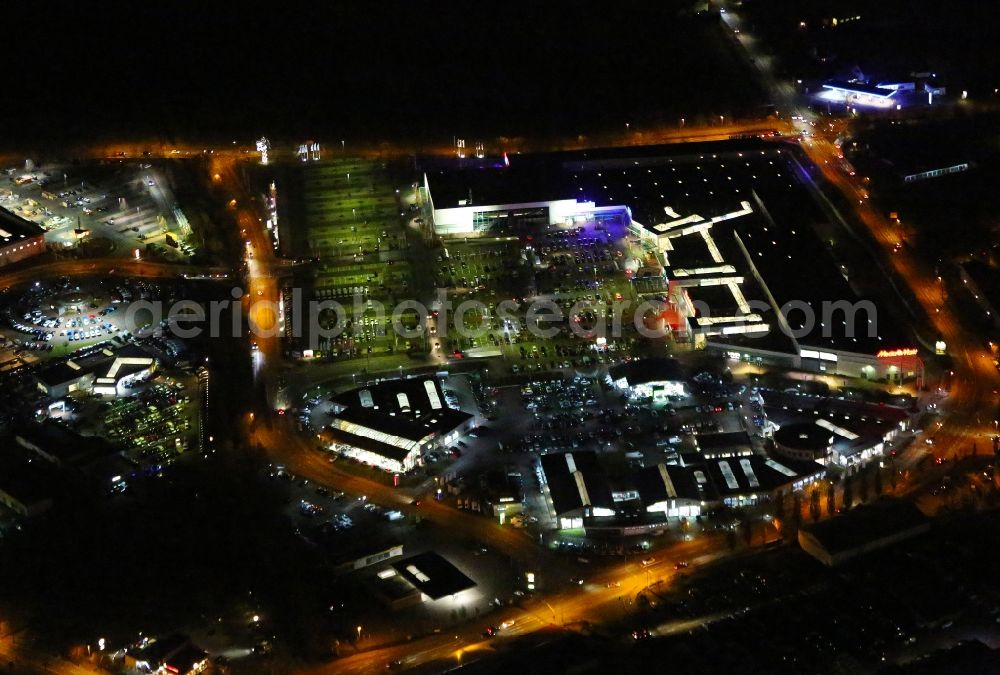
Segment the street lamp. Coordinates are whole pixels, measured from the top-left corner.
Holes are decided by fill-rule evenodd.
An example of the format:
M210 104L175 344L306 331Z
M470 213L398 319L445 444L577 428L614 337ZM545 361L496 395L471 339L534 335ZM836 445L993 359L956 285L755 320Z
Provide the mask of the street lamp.
M359 624L356 628L358 640L360 640L362 631L362 626L360 625Z

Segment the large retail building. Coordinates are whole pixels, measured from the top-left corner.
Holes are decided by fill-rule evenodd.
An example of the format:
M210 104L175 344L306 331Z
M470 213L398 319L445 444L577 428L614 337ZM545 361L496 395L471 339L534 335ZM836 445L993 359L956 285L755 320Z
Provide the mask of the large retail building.
M444 238L527 233L538 227L590 228L612 232L605 224L612 221L662 267L654 293L642 285L650 280L637 274L630 276L639 299L661 302L664 318L677 338L722 354L730 359L814 372L893 381L923 378L923 363L913 338L895 329L902 323L888 314L897 307L878 306L855 290L855 274L826 233L837 216L820 198L796 148L781 143L751 139L736 141L513 156L494 161L488 159L426 160L424 185L436 234Z

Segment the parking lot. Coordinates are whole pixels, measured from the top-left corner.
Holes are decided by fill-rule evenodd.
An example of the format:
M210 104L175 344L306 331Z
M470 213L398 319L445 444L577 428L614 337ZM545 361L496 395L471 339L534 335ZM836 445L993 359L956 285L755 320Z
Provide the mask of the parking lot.
M188 239L192 229L172 192L170 173L148 162L119 160L107 162L75 165L48 165L29 171L7 169L6 174L11 186L0 189L0 206L43 227L47 245L56 251L71 250L81 246L95 247L94 252L104 255L132 257L135 250L169 260L186 260L195 253L194 243Z
M101 403L96 415L100 421L97 425L100 434L122 448L124 456L145 472L156 474L186 452L197 447L197 398L192 377L186 382L176 378L164 377L148 384L140 382L126 387L135 389L136 395Z
M145 281L116 280L83 282L61 279L35 283L20 293L10 289L0 297L0 333L4 338L0 350L8 352L15 358L60 357L117 338L129 337L129 328L123 325L123 309L131 300L159 298L164 291L159 284Z
M282 511L297 536L327 557L331 565L340 569L335 576L339 591L329 609L334 621L342 623L351 631L360 622L366 631L383 639L434 631L458 621L458 611L484 616L499 603L507 604L515 599L513 575L496 574L496 569L510 568L510 561L481 543L457 539L449 533L393 510L370 503L365 495L349 494L331 490L290 473L281 465L271 465L264 471L264 480L279 486L284 497ZM354 560L379 552L392 545L402 545L404 558L430 549L444 556L472 577L478 586L460 602L456 599L425 600L415 606L390 612L373 596L370 587L361 580L385 568L384 563L353 571L349 567ZM399 619L402 615L407 620L405 629L400 628Z

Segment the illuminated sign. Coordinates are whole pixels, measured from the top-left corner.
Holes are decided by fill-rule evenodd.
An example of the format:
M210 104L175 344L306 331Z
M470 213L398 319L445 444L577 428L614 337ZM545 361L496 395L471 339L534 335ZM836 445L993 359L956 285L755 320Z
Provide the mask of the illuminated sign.
M876 358L895 358L916 356L919 351L915 348L900 348L898 349L877 351Z

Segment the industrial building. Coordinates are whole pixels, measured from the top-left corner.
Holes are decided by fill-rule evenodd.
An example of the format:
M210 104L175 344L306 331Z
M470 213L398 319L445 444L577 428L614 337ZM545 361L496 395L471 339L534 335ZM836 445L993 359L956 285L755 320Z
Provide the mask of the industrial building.
M603 469L598 462L596 453L589 451L543 455L540 459L540 480L543 490L547 494L560 529L583 528L584 518L597 517L613 517L616 513L616 503Z
M45 251L44 231L35 224L16 215L0 207L0 267L18 262L39 254Z
M550 513L560 529L578 529L633 534L665 528L672 518L696 517L722 506L743 508L778 500L811 484L825 475L826 467L816 462L774 458L750 452L727 456L707 457L699 452L682 453L680 464L658 464L612 478L608 476L596 453L588 450L543 455L538 464L539 481L550 505Z
M332 397L333 411L331 422L324 430L326 440L334 451L390 472L401 474L410 471L422 461L423 454L452 443L474 426L474 416L448 406L437 377L419 377L387 380L347 391Z

